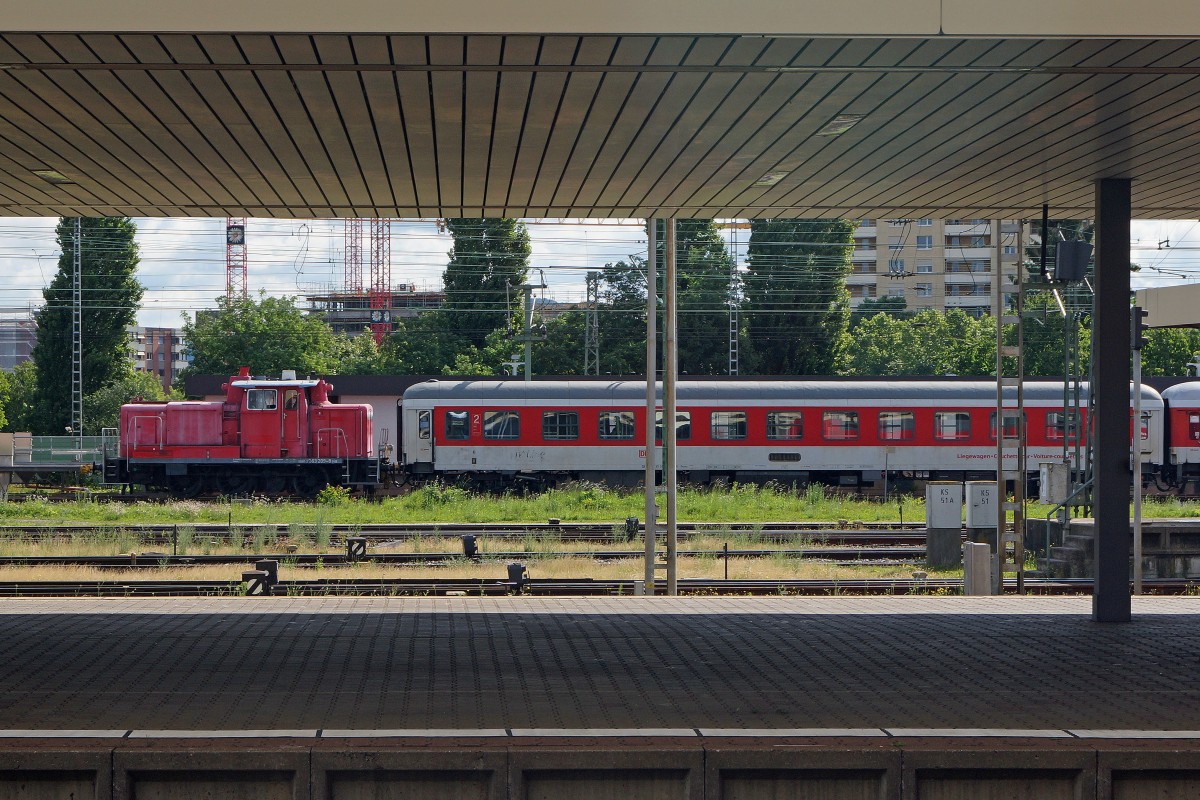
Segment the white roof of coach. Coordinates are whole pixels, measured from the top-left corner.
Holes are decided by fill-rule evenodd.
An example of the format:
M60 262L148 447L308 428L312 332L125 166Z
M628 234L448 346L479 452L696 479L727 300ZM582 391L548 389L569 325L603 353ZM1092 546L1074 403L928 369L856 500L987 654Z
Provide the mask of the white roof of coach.
M878 401L901 403L906 401L974 404L995 400L996 384L990 381L835 381L802 381L679 381L677 392L679 403L701 403L707 401L758 401L840 403ZM627 405L645 401L645 383L637 381L564 381L480 380L445 381L431 380L409 387L404 393L404 400L413 402L441 400L462 403L552 401L561 403L575 401L605 401ZM1062 382L1037 381L1025 383L1025 401L1046 404L1061 402L1063 395ZM1143 385L1143 405L1148 408L1162 407L1162 398L1153 388ZM1087 399L1087 384L1082 387L1082 398ZM657 397L663 396L660 381L657 385ZM1011 395L1015 390L1006 387L1005 395Z
M1177 384L1169 387L1162 392L1162 397L1173 406L1193 408L1200 407L1200 380Z

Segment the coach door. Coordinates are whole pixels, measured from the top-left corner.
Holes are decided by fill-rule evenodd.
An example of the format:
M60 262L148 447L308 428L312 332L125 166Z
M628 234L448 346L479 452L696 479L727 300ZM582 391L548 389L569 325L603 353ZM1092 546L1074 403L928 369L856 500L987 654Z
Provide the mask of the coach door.
M402 420L401 440L404 452L402 457L405 464L412 465L432 465L434 460L433 411L429 409L406 409L400 408L398 418ZM417 467L417 471L422 471L427 467Z

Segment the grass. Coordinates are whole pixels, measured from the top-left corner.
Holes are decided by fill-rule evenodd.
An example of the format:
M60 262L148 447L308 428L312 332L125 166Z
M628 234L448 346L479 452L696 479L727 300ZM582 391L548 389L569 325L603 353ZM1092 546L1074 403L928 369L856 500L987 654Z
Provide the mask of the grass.
M339 498L338 504L296 503L260 500L245 502L193 501L117 503L24 501L0 503L0 524L99 523L109 525L152 523L220 523L233 524L276 523L309 528L314 539L325 538L328 526L396 523L483 522L543 522L554 517L566 522L601 522L619 524L627 517L643 517L644 499L640 491L621 491L588 484L574 485L527 497L512 495L480 495L440 484L429 484L403 496L372 502L356 498ZM888 502L851 496L815 485L799 491L777 486L735 485L726 489L681 488L678 494L678 517L681 521L758 522L846 520L872 522L924 521L924 499L910 496L892 497ZM1200 517L1200 504L1171 498L1148 498L1144 504L1145 517ZM1050 509L1035 503L1029 505L1030 518L1044 518Z

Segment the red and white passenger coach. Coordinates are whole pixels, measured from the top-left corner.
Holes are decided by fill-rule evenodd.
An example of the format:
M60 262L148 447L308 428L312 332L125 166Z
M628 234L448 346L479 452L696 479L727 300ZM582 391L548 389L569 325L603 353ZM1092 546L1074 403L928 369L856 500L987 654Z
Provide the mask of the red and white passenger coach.
M994 479L996 463L996 384L988 381L745 381L679 382L677 408L678 469L684 478L698 483L718 479L745 482L771 480L861 485L881 479L884 471L908 477L945 480ZM645 383L633 381L431 381L409 387L401 401L401 469L415 475L468 476L485 483L579 479L631 485L643 479L646 456ZM1026 382L1024 394L1028 473L1035 476L1042 462L1072 461L1075 452L1063 440L1086 423L1086 410L1065 410L1062 382ZM1149 472L1163 463L1163 399L1147 386L1142 391L1143 422L1138 439ZM661 441L662 411L658 410L654 424ZM1016 415L1003 423L1015 435Z

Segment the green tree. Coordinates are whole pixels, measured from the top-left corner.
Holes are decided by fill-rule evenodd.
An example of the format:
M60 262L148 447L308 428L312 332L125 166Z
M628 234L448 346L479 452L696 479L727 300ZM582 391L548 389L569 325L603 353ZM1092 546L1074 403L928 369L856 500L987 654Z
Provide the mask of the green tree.
M840 374L863 376L938 375L985 375L994 372L995 351L993 323L990 318L975 319L956 308L944 313L931 310L923 311L911 317L899 318L881 312L859 323L852 332L844 335L838 366Z
M834 373L836 352L847 326L849 295L844 282L849 271L855 223L847 220L752 219L748 255L748 271L744 279L750 369L759 374L825 375Z
M627 375L639 375L645 373L646 335L646 276L647 258L631 254L628 260L605 264L601 274L601 286L597 316L600 372L604 374ZM658 328L661 340L661 313Z
M9 404L12 388L12 382L7 373L0 371L0 430L8 430L8 423L6 411Z
M517 287L526 282L531 248L528 233L523 223L513 219L447 219L447 226L454 238L454 244L449 254L450 260L443 275L446 297L444 308L452 329L476 347L482 347L489 333L494 329L506 327L510 316L519 310L521 295Z
M81 323L83 395L92 394L104 386L127 376L133 370L128 354L127 327L134 324L144 289L135 277L139 252L135 239L136 227L128 217L82 218L81 223ZM38 314L38 333L33 355L37 368L36 414L29 421L34 434L62 434L71 420L72 370L73 267L76 247L74 218L63 217L56 226L56 239L62 252L57 273L43 293L45 304Z
M1024 374L1028 376L1062 378L1065 370L1064 353L1069 333L1073 328L1080 352L1080 363L1087 365L1090 345L1089 328L1083 323L1082 314L1068 309L1065 315L1050 291L1033 291L1026 296L1023 329ZM1015 328L1009 326L1005 332L1005 342L1010 345L1015 343Z
M908 311L905 298L899 297L886 296L879 298L866 298L850 313L849 327L851 331L860 323L881 313L896 318L906 318L912 316L913 312Z
M380 374L383 370L383 361L380 349L369 329L365 329L358 336L336 335L334 358L337 373L357 375Z
M676 220L678 350L680 374L713 375L727 374L729 370L729 323L731 303L741 303L733 276L733 261L722 235L712 220L696 219Z
M158 376L150 372L133 372L102 387L84 398L85 435L99 435L103 428L115 428L119 426L119 413L120 407L136 398L155 401L171 399L181 399L182 394L165 392Z
M331 374L337 369L338 341L330 327L318 317L304 315L296 306L293 298L263 297L258 302L251 298L217 298L217 310L198 313L194 321L186 320L181 332L194 359L180 375L179 382L191 374L233 375L243 366L248 366L255 375L277 375L284 369L294 369L300 375Z
M455 365L459 355L465 355L469 360L477 358L478 349L464 336L459 335L452 327L452 315L442 310L438 310L419 315L412 319L398 321L396 328L384 341L380 349L381 371L386 374L429 375L456 374Z
M37 410L36 400L37 388L37 368L35 362L30 360L18 364L13 371L6 374L7 392L4 402L4 410L7 421L6 431L33 431Z
M1187 376L1187 365L1194 362L1196 355L1200 353L1200 329L1159 328L1147 331L1147 342L1142 351L1142 371L1144 376Z
M544 375L583 375L585 347L585 312L572 310L549 319L545 324L545 338L534 343L532 350L532 363L535 374Z

